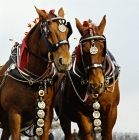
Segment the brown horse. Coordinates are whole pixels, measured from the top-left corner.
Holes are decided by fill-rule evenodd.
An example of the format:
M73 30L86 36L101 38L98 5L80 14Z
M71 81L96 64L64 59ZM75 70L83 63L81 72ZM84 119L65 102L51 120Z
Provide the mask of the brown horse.
M39 136L41 140L48 140L48 132L52 121L53 113L53 103L55 95L55 92L53 84L57 79L57 71L62 72L62 73L68 71L71 67L71 56L69 51L69 47L68 38L72 32L71 27L69 22L64 19L64 13L63 8L60 8L57 16L52 9L49 13L48 13L35 7L37 12L39 16L39 20L37 24L32 28L28 34L24 39L21 45L16 42L11 51L11 54L9 59L4 66L0 68L0 123L3 130L1 140L8 140L9 136L11 135L12 140L20 140L20 132L22 128L27 128L33 125L35 133Z
M115 124L117 115L117 106L119 102L120 95L119 93L118 78L120 69L111 53L110 53L106 47L106 39L103 35L104 30L106 22L105 15L102 20L98 26L93 25L91 20L84 22L83 26L77 18L76 21L76 25L82 37L80 39L79 44L76 48L72 55L73 61L73 66L71 70L67 73L65 75L62 81L62 83L58 81L61 86L61 90L59 90L56 96L55 101L55 108L56 112L59 117L61 125L65 135L65 140L73 140L71 133L71 121L76 122L79 128L80 135L82 140L91 140L99 138L100 140L102 136L102 140L112 140L112 130ZM61 73L61 78L63 75Z

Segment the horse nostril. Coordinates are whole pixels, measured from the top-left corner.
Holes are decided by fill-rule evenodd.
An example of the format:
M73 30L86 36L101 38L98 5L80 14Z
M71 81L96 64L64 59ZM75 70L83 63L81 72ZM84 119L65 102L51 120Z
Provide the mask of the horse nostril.
M103 83L100 83L99 87L102 88L103 87Z
M59 62L62 66L62 58L59 58Z
M90 84L90 86L92 89L96 89L97 87L92 84Z

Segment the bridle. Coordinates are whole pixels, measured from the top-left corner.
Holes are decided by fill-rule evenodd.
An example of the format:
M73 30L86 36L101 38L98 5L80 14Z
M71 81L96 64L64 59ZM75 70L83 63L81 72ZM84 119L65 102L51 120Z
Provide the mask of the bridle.
M47 22L41 23L40 27L41 25L41 32L45 40L46 45L49 51L49 52L53 52L57 50L61 45L65 44L69 44L70 43L66 40L61 40L55 44L51 44L51 43L48 39L49 36L51 32L49 26L51 24L49 20L45 21ZM60 17L54 17L56 18L52 18L51 21L55 21L53 22L57 21L59 22L59 26L58 27L61 32L65 32L66 30L66 26L69 30L68 35L68 39L72 32L71 26L69 22L66 23L66 20L64 18Z
M61 40L55 44L52 44L48 39L48 38L51 33L50 29L49 27L51 23L50 20L48 20L44 22L43 21L40 25L41 33L41 35L43 35L47 49L48 49L48 52L55 52L58 48L64 44L68 44L69 45L68 39L72 33L72 28L70 22L66 22L66 20L64 18L54 15L55 17L51 19L51 21L56 22L58 21L59 25L58 24L58 28L61 32L65 32L66 30L66 26L69 30L67 36L67 40ZM49 62L47 58L43 57L33 53L34 52L32 52L26 47L28 52L35 56L36 57L38 57L47 62Z
M89 32L89 37L83 38L83 39L81 38L79 42L79 46L77 47L80 47L81 60L83 67L83 72L80 71L78 67L77 65L76 67L76 56L75 52L73 55L75 55L75 61L73 63L73 70L74 74L80 78L81 80L81 85L87 84L88 82L88 70L91 69L101 68L103 71L104 78L105 80L106 62L106 56L107 52L106 43L106 39L104 35L101 36L97 35L96 36L95 27L91 25L91 27L89 27L85 30ZM98 52L98 48L96 47L94 43L96 39L98 41L99 41L103 40L104 42L104 59L103 63L96 63L89 65L89 66L85 64L83 57L84 53L83 55L83 47L85 46L83 46L85 42L90 41L91 45L90 50L90 55L94 55ZM78 72L75 71L77 70ZM77 73L79 72L80 74Z
M101 63L96 63L89 65L91 66L86 66L86 65L83 58L83 43L89 41L91 42L91 45L90 50L91 55L95 55L98 51L98 50L94 43L95 40L100 41L100 40L104 40L104 42L106 42L106 38L103 36L94 35L93 31L90 29L89 28L90 36L86 38L80 40L80 46L81 58L84 69L85 74L87 75L87 71L90 69L100 68L103 69L104 72L105 66L105 59L104 57L104 62L100 64ZM103 48L106 49L106 46ZM92 49L94 51L91 52Z

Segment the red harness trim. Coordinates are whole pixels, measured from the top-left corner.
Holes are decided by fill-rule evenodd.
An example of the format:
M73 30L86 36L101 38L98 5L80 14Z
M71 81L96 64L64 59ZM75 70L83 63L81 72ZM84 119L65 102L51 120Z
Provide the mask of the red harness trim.
M85 28L85 31L87 31L91 29L92 29L94 34L96 34L95 27L96 26L91 26L87 28Z
M76 65L79 66L80 66L81 62L81 56L80 49L80 45L78 45L75 51L76 59Z
M27 48L27 42L30 35L34 30L38 24L37 24L32 28L31 29L22 41L22 43L20 47L20 51L19 62L19 67L23 72L25 67L27 69L28 69L29 57L29 53L26 48Z
M27 48L27 42L28 36L27 36L23 39L20 49L19 63L19 67L23 72L25 67L27 69L28 69L29 55L29 54L26 48Z

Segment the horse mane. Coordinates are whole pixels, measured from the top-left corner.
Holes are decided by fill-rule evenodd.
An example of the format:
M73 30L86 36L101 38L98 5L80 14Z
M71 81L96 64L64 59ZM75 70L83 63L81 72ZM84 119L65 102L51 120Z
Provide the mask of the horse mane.
M29 54L26 48L27 48L27 42L30 36L34 31L37 27L37 25L40 23L38 22L39 23L35 24L36 25L32 28L31 29L27 35L26 35L22 41L22 43L20 47L20 51L19 62L19 67L23 72L25 67L26 68L28 69L29 55Z
M76 58L76 65L79 66L81 65L81 57L80 46L79 44L76 48L75 52Z
M34 28L31 28L27 35L24 37L23 41L27 42L28 39L32 33L33 31L34 33L34 30L38 27L36 26L40 23L39 22L32 27Z

